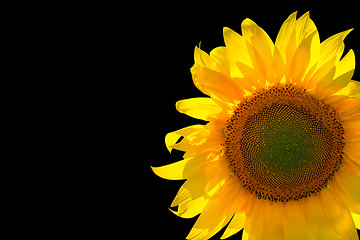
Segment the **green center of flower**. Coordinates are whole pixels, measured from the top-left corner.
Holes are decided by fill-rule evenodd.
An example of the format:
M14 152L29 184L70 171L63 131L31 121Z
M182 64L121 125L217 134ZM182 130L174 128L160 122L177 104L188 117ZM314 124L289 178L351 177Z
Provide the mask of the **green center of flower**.
M228 122L225 131L225 153L229 160L231 168L238 179L243 183L243 187L256 194L258 197L276 201L283 201L296 200L308 196L321 190L339 168L342 158L342 151L344 144L342 139L343 129L334 109L310 95L292 86L279 86L266 90L260 91L242 102L232 117Z
M270 107L265 108L257 114L250 117L246 124L246 128L243 133L243 142L242 146L246 146L245 142L248 137L253 137L251 153L245 153L251 155L251 159L261 165L267 170L281 174L292 175L296 174L303 169L309 166L320 157L314 158L321 153L324 153L327 148L323 142L331 136L326 136L326 131L314 117L305 113L298 109L291 106L274 104ZM250 150L247 146L243 151ZM254 154L254 149L258 150Z

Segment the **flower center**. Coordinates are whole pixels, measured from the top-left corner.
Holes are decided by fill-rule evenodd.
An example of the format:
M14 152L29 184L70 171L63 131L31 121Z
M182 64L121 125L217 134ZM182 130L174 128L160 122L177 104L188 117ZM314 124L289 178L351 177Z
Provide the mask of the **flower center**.
M317 99L303 90L291 85L280 85L259 91L242 101L227 124L225 130L225 153L229 161L232 171L245 188L258 197L275 201L282 201L297 200L317 193L325 186L339 168L342 161L342 151L344 146L342 125L337 113L332 107Z

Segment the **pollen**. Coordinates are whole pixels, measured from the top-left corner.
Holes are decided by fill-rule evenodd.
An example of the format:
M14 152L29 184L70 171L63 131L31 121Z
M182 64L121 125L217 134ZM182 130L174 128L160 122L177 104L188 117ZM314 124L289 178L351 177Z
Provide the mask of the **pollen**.
M225 153L234 176L240 181L243 187L259 198L275 201L283 201L298 200L315 194L325 187L329 181L339 169L343 158L344 138L344 131L338 114L331 106L316 98L305 90L289 84L285 85L279 85L261 90L248 97L238 105L232 116L227 122L224 132L225 138L224 144L225 148Z

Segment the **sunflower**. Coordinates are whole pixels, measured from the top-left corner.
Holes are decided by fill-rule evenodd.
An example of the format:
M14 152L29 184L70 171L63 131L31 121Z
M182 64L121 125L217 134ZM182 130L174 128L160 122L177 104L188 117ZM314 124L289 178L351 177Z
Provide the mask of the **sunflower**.
M221 238L226 238L244 229L242 238L259 240L304 239L358 239L357 230L360 226L360 83L351 79L355 68L355 54L351 49L343 56L345 38L352 29L338 33L321 42L317 29L308 12L298 18L296 12L288 17L282 25L274 43L263 29L250 19L245 19L241 25L242 36L227 27L223 29L225 46L217 47L208 54L196 46L194 53L195 63L191 69L194 85L207 96L181 100L176 103L177 110L194 118L208 121L206 125L193 125L167 134L164 140L170 153L172 149L184 151L183 160L162 167L152 167L153 172L163 178L173 180L186 179L171 204L171 211L178 216L188 219L200 214L186 239L208 239L227 225Z

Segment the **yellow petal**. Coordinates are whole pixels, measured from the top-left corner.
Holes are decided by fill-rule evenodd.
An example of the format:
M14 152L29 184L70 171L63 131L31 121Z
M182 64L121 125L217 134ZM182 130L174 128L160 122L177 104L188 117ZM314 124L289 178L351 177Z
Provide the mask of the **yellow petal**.
M311 239L309 233L306 223L306 219L297 202L289 202L285 204L284 215L284 229L285 239L297 240L310 239Z
M285 73L285 65L284 60L279 51L277 47L275 47L274 50L273 59L273 63L274 75L273 84L275 85L280 82L283 77Z
M171 209L168 209L176 215L183 218L190 218L194 217L200 213L201 213L204 208L208 202L210 200L209 199L202 196L202 197L195 199L179 205L178 210L179 211L175 211Z
M245 230L245 228L242 235L242 240L248 240L249 239L249 235Z
M194 58L195 64L202 65L200 66L205 66L209 68L214 69L216 64L215 63L212 59L207 53L203 51L198 47L196 45L194 52Z
M360 176L360 164L359 164L355 161L348 157L347 154L344 154L344 159L342 165L342 167L348 171L353 172L359 176ZM357 143L360 144L359 139ZM360 148L360 146L357 146L357 148Z
M190 218L194 217L203 211L204 208L215 193L216 194L219 190L221 186L222 188L222 184L218 184L218 185L204 195L198 198L188 201L179 204L178 207L178 211L174 211L170 209L168 209L176 215L183 218ZM174 206L176 205L171 205Z
M268 206L266 214L264 211L264 219L263 219L265 227L263 227L262 232L262 238L260 239L284 239L284 227L283 223L284 209L283 203L279 202L281 203L274 203L269 208Z
M189 158L171 164L159 167L151 167L154 173L160 177L171 180L179 180L184 179L183 172L184 169L189 160L192 160Z
M221 146L220 148L219 146L222 142L222 138L219 134L214 131L216 130L210 130L208 126L210 125L206 125L204 129L199 130L186 135L180 142L170 146L171 148L176 149L180 151L185 151L184 157L187 158L198 154L202 152L210 151L214 151L219 154Z
M177 133L177 131L173 132L171 132L166 135L165 138L165 143L167 148L170 153L171 153L172 149L171 145L172 146L173 145L180 139L181 135Z
M360 203L356 202L352 199L350 195L343 191L336 180L332 180L332 181L328 183L329 189L331 191L342 199L343 202L349 207L350 211L360 214Z
M206 206L190 232L186 239L208 239L214 235L224 227L229 221L232 216L231 214L225 215L224 212L220 212L219 209L223 210L224 207L221 207L221 203L212 199Z
M210 162L195 170L192 174L180 188L178 192L171 205L172 207L195 199L207 194L215 188L218 188L223 185L224 181L229 177L229 172L227 164L225 161L214 161Z
M251 59L250 59L246 46L246 42L244 38L240 35L234 31L229 28L225 27L223 29L223 34L224 40L226 47L228 50L228 52L234 60L235 62L240 61L249 66L252 67Z
M350 92L344 91L342 91L348 87L345 87L345 88L341 90L333 95L329 96L326 100L326 102L332 105L335 109L337 112L341 113L342 118L343 116L350 117L346 115L356 115L356 113L360 113L360 101L359 101L355 98L348 96ZM350 83L348 84L350 84L354 81L350 81Z
M333 57L335 57L337 61L339 60L344 50L344 42L343 42L345 38L353 29L349 29L349 30L344 31L334 35L330 37L321 43L320 50L320 54L319 65L321 65Z
M267 54L272 54L274 47L274 45L271 39L266 32L253 21L251 19L247 18L242 22L241 27L242 31L244 38L245 38L253 44L257 46L255 47L262 48L266 53ZM264 46L259 46L262 45Z
M324 213L328 220L334 228L338 235L338 239L357 239L357 232L350 212L348 208L335 194L331 194L330 190L324 189L321 194L322 205L324 209Z
M319 35L318 34L317 29L314 23L310 18L309 12L307 12L301 16L296 22L296 29L297 43L298 45L306 38L311 34L314 32L316 32L314 38L319 39Z
M199 168L202 165L209 162L219 159L219 155L213 153L209 151L205 152L202 152L199 154L195 156L186 158L180 161L159 167L151 167L154 173L160 177L171 180L180 180L189 178L195 170Z
M349 51L341 60L336 66L336 70L334 78L336 79L337 78L349 72L352 72L353 74L355 67L355 55L353 50L351 48ZM351 77L350 78L351 80Z
M335 176L337 182L341 189L352 198L352 200L358 203L360 202L360 187L359 189L360 183L360 176L355 173L347 171L344 169L340 169L336 175Z
M216 71L206 67L196 64L191 68L194 85L201 91L212 98L227 103L231 105L237 105L236 102L243 98L243 91L239 87L229 76L224 73Z
M204 126L202 125L194 125L192 126L186 127L176 131L168 133L165 137L165 142L167 149L168 149L170 153L172 149L172 145L173 145L179 140L181 136L185 136L184 137L197 131L204 130Z
M287 51L290 39L292 34L293 34L295 26L296 26L296 16L297 12L294 12L285 20L281 27L276 39L275 44L275 45L279 51L283 58L285 62L288 62L288 59L286 59Z
M316 27L314 23L310 18L308 12L303 15L296 21L296 11L288 17L288 18L283 24L280 30L276 40L275 44L283 58L285 63L287 64L289 69L295 53L302 42L312 34L311 45L310 52L308 53L309 61L306 65L308 65L308 69L311 69L317 62L319 58L320 52L320 40L318 32Z
M340 90L340 91L335 94L339 95L345 95L356 98L356 99L360 101L360 82L352 80L350 80L349 84L344 88Z
M356 227L356 228L360 229L360 214L352 213L351 213L354 223Z
M180 112L188 115L194 118L200 119L204 120L209 121L216 118L216 117L222 110L222 108L218 105L210 98L205 98L200 97L196 98L192 98L178 101L176 104L176 109Z
M358 157L353 158L353 156L349 153L348 149L347 151L343 151L346 153L346 157L356 164L359 165L360 165L360 142L355 142L357 143L346 143L347 147L347 148L356 149L352 151L353 153L357 154ZM354 171L357 172L357 169L355 168L353 168ZM360 120L359 119L358 121L358 125L360 124ZM358 118L360 119L360 117Z
M258 223L262 223L267 209L269 204L267 201L260 200L258 199L252 194L249 198L248 206L247 213L246 211L247 216L244 228L244 232L246 231L249 235L249 239L264 239L262 235L263 226L259 227Z
M255 70L261 73L263 81L267 80L272 82L273 76L273 59L274 45L272 41L266 32L256 24L256 23L249 19L245 19L242 23L241 27L244 38L248 41L247 48L253 64Z
M318 62L320 53L320 38L316 26L312 20L310 18L309 12L307 12L304 14L297 20L296 25L296 31L297 41L298 47L309 35L314 34L311 41L310 60L308 69L309 68L311 68L314 64Z
M251 85L255 85L256 88L263 88L265 84L266 76L270 76L267 80L272 80L274 74L272 74L273 63L271 54L274 48L272 41L262 29L249 19L245 19L242 26L245 38L229 28L224 28L224 39L226 46L226 50L229 56L231 56L230 73L232 77L236 78L234 82L238 89L244 89L252 91ZM260 79L262 82L261 87L258 82ZM243 96L243 92L241 92L241 96ZM271 47L268 46L270 42ZM266 55L266 58L262 57Z
M216 64L215 68L214 69L218 71L224 72L229 75L233 69L231 69L231 65L233 65L233 63L232 59L229 58L229 55L226 47L220 46L222 47L217 47L212 50L211 49L210 56Z
M309 65L311 56L311 51L313 39L316 33L317 32L312 32L308 37L303 40L295 52L291 63L288 78L292 78L292 82L298 82L298 83L302 82L302 80Z
M356 163L360 164L360 153L359 149L357 149L346 147L344 150L344 152L351 160L356 162ZM358 127L358 124L357 125Z
M318 82L316 86L315 93L321 99L346 87L349 83L354 72L355 66L355 57L354 53L351 49L346 56L338 63L332 71L331 77L327 76L322 79Z
M314 240L315 239L338 239L337 237L338 235L334 229L334 228L327 219L324 212L321 201L320 200L319 193L318 195L307 198L304 206L305 208L305 213L307 225ZM328 211L330 210L325 210Z
M316 66L313 67L313 72L308 71L310 72L305 76L305 80L303 81L307 81L307 89L314 89L320 80L324 79L326 75L327 76L331 71L331 75L329 79L332 80L335 73L335 58L332 58L320 67Z
M244 226L245 222L245 217L246 219L245 213L236 213L230 222L224 233L221 237L220 239L224 239L229 237L235 234L241 230Z
M208 204L205 207L187 237L187 239L208 239L214 235L224 227L229 221L234 214L234 205L235 205L233 201L236 193L232 192L233 188L232 183L228 182L228 183L221 187L217 194L210 199Z
M235 55L236 53L231 48L227 47L217 47L210 52L210 56L217 64L218 65L214 68L218 71L219 71L223 72L227 74L232 78L242 78L243 76L242 74L237 67L235 63L241 60L240 57ZM241 59L245 62L247 60Z
M236 62L236 65L240 71L243 75L245 79L244 80L249 83L251 83L252 87L253 87L256 89L262 89L266 86L265 85L264 83L259 81L259 80L261 77L259 76L259 72L255 70L247 65L241 62ZM250 90L253 91L254 89Z
M321 98L323 98L331 93L337 92L338 91L346 87L349 83L354 73L355 67L355 56L353 50L350 50L342 60L335 66L334 70L334 75L332 78L326 77L319 81L316 87L315 93L321 95L320 99Z

